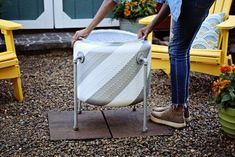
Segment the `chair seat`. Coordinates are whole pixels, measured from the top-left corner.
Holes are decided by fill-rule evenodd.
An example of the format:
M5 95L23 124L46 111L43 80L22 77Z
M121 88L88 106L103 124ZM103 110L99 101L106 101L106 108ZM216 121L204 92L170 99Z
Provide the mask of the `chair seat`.
M221 50L217 50L201 49L191 49L190 54L190 60L194 62L202 62L210 64L218 64L220 63L220 59L222 51ZM169 60L168 47L169 46L157 45L152 45L152 58L158 59Z

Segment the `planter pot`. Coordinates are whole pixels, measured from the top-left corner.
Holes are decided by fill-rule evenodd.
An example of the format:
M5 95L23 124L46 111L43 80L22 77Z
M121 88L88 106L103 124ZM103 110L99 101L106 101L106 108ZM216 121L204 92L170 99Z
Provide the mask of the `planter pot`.
M135 20L135 21L133 20L123 19L118 20L120 21L120 29L123 30L130 32L135 33L137 34L139 30L140 29L144 27L146 25L142 25L138 23L139 19Z
M228 107L225 109L220 109L219 112L219 117L220 123L222 127L222 129L224 132L225 133L230 137L235 138L235 108Z

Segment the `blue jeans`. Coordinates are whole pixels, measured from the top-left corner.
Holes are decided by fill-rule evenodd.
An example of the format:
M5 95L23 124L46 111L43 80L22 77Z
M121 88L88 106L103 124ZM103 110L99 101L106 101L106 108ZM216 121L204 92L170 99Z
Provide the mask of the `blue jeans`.
M181 9L181 13L178 21L172 21L172 25L171 36L169 47L170 63L170 70L172 97L172 104L179 105L183 105L187 104L188 97L189 93L189 87L190 57L189 52L192 42L202 23L207 16L210 7L215 0L183 0Z

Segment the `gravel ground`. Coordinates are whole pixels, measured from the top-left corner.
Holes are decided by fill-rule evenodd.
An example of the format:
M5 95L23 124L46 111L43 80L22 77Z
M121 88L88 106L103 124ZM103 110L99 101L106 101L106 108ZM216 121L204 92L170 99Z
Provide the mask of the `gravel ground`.
M108 139L101 139L86 141L70 140L50 141L47 116L47 112L52 110L57 111L65 111L73 109L73 89L72 66L72 52L68 51L65 53L61 51L55 51L50 53L37 55L19 55L19 59L21 63L22 77L25 99L24 103L17 103L12 96L12 87L10 81L0 80L0 157L9 156L221 156L235 156L235 141L227 137L221 132L218 120L217 108L209 104L208 99L211 94L210 86L215 77L194 73L191 74L190 96L190 108L192 120L185 129L176 130L172 136L155 136L132 138ZM152 92L149 101L150 106L170 104L170 87L168 77L160 71L153 71L152 88ZM98 109L93 106L85 105L86 110Z

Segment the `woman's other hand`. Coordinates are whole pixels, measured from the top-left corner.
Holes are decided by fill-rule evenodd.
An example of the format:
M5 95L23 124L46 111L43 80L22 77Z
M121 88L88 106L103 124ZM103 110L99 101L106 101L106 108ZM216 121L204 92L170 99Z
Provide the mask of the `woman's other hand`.
M146 40L149 34L150 32L151 34L152 29L150 27L146 26L147 27L141 28L138 32L138 39L142 39Z

